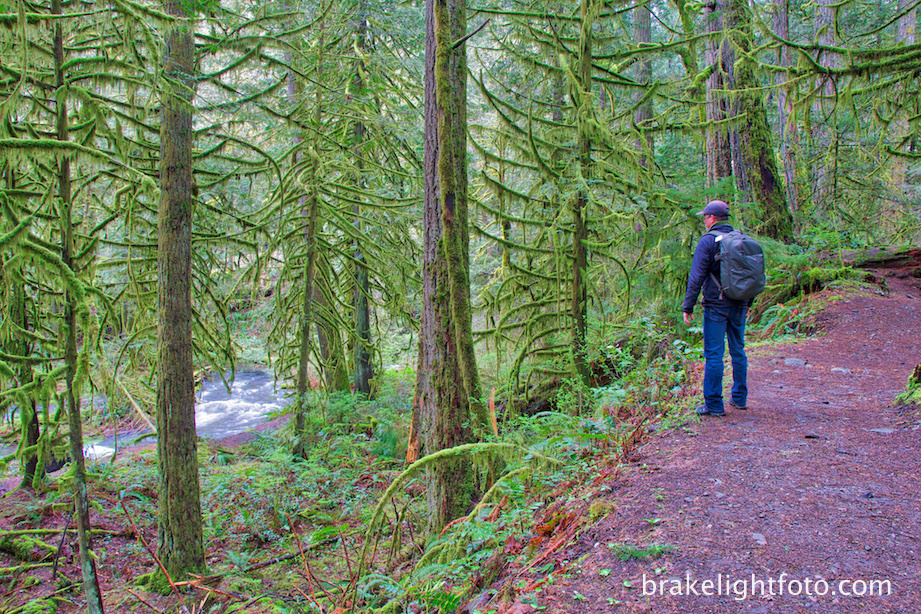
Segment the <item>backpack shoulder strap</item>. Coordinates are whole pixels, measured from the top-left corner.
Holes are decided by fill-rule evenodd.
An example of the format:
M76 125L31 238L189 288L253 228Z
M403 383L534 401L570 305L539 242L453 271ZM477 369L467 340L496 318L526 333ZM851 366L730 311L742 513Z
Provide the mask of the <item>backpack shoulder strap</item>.
M730 233L727 231L712 229L705 234L714 236L717 243L720 242L723 236ZM720 291L720 299L723 299L723 290L719 278L711 272L710 276ZM721 259L722 254L720 249L718 249L715 259L718 263Z

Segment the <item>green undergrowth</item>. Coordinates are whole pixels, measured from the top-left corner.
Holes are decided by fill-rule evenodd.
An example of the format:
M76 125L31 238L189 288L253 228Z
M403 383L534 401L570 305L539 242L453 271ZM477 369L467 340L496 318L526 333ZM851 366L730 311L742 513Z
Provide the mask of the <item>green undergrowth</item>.
M879 288L868 273L848 266L829 249L830 244L822 240L814 241L807 247L788 245L768 239L758 239L764 249L767 266L767 284L765 290L756 300L752 307L749 330L751 337L756 340L765 340L785 337L810 335L816 333L815 316L831 303L862 292L878 292Z
M608 546L615 558L622 561L626 561L634 559L652 559L660 557L674 550L673 546L661 544L653 544L645 546L638 546L625 543L613 543Z
M548 408L529 416L514 412L497 400L509 393L500 389L496 394L501 436L494 443L509 445L508 452L501 454L504 467L503 477L489 489L469 516L408 551L396 527L411 514L425 511L401 500L383 508L390 511L378 548L387 555L369 568L356 587L356 599L369 611L447 612L489 590L509 597L515 594L515 586L499 579L506 568L526 568L545 559L548 545L567 538L567 530L594 522L612 511L604 498L611 487L605 476L614 474L620 465L637 457L638 447L647 442L652 431L683 426L689 418L690 386L702 353L692 334L688 335L667 320L644 318L619 331L619 336L594 350L607 369L589 385L576 378L561 378ZM480 453L481 477L489 464ZM491 487L483 482L481 492Z
M653 424L677 424L683 421L685 365L700 357L686 342L675 340L654 360L634 363L626 375L603 386L566 392L581 409L563 405L560 410L501 420L500 436L465 451L479 468L481 499L465 519L453 523L439 535L426 537L425 471L404 469L403 461L411 409L412 371L402 371L380 378L381 393L374 401L346 395L318 395L312 399L307 459L291 458L288 429L262 435L240 449L228 449L204 442L200 446L202 505L210 572L222 575L221 590L250 599L269 594L250 610L242 609L239 600L225 598L217 611L329 611L354 603L354 611L452 612L495 582L508 564L527 565L542 558L553 541L607 513L597 501L611 487L605 482L597 483L600 468L610 472L636 452ZM156 461L150 453L127 465L116 464L103 471L108 490L120 493L139 526L155 527ZM140 544L132 543L124 550L138 561L149 561ZM486 473L501 458L500 479L490 484ZM289 557L264 568L260 563Z
M783 302L768 303L766 299L760 299L754 310L754 323L749 329L751 338L760 341L777 340L787 336L797 337L810 336L817 333L816 316L835 302L846 300L850 297L869 293L878 294L882 292L877 284L867 281L863 272L844 269L835 277L831 276L809 292L803 291Z
M497 388L492 402L500 431L481 445L445 453L468 456L478 468L480 499L467 516L433 537L427 535L425 469L404 467L416 376L411 368L383 371L377 375L373 400L350 394L310 393L306 458L291 457L291 426L261 434L242 447L228 448L202 440L199 447L202 507L209 571L221 577L222 596L212 598L212 612L327 612L342 608L356 611L451 612L488 590L512 599L516 589L505 577L504 570L546 566L550 549L614 510L605 500L620 466L639 457L638 450L657 431L686 425L703 368L699 320L689 330L680 320L680 298L664 314L639 317L624 325L592 328L590 381L557 375L545 405L531 414L513 403L514 388L499 371L488 376L486 389ZM755 305L760 321L752 327L753 336L771 338L808 333L815 312L843 295L867 289L859 272L818 262L806 250L765 241L771 265L768 289ZM157 465L154 452L112 462L90 463L97 512L111 525L124 527L128 522L120 503L144 535L156 535ZM108 536L94 544L98 565L130 565L128 576L138 577L154 568L153 558L138 539L121 540ZM259 337L258 316L242 311L231 316L240 329L253 331L245 345L255 349ZM39 524L49 506L66 500L66 490L49 493L29 514ZM623 545L625 557L659 556L668 550L629 550ZM565 371L566 364L531 365L536 373ZM394 345L393 361L402 350L403 338Z
M590 348L593 371L589 384L575 377L557 376L549 388L530 382L531 392L549 392L543 405L533 397L517 406L512 403L514 388L498 378L497 407L501 407L502 440L560 460L562 465L538 471L528 470L524 459L506 458L506 475L513 474L471 516L425 544L412 560L399 559L364 576L357 589L357 599L369 609L380 611L407 611L446 612L488 590L507 597L515 588L497 580L505 567L526 568L531 562L541 560L543 527L549 526L551 541L574 516L582 523L590 523L605 515L604 480L598 485L605 463L619 464L634 459L638 447L647 441L652 431L681 427L692 418L688 408L694 404L702 371L702 348L700 323L685 329L677 309L668 315L643 317L599 335L596 329ZM832 302L856 293L880 291L878 287L867 282L863 272L820 259L815 251L768 241L764 244L771 265L767 289L753 310L758 321L752 328L753 337L773 339L813 333L815 315ZM670 551L667 545L636 546L616 543L616 556L630 558L659 557ZM535 365L537 373L565 372L566 364ZM396 556L400 552L391 542L384 549ZM522 409L539 406L539 412L529 416Z
M393 611L447 612L485 588L511 559L526 562L540 556L548 541L533 542L537 523L566 526L563 517L594 517L588 509L570 513L566 508L586 502L585 489L602 465L615 463L635 450L638 416L626 411L658 411L663 398L651 396L637 376L585 392L589 404L579 416L556 410L501 420L501 433L469 454L480 470L480 505L440 535L426 538L425 471L406 476L386 498L381 498L403 472L415 374L408 370L379 375L379 395L372 400L345 394L313 396L308 423L308 455L303 459L290 456L290 426L264 433L240 448L228 448L203 440L199 444L201 495L209 573L221 576L220 590L240 597L217 597L210 611L287 612L331 611L355 602L357 612L381 608ZM106 526L123 527L133 522L155 547L157 496L157 462L153 450L115 460L89 463L95 508ZM94 547L101 568L117 563L136 578L153 570L155 561L140 540L105 536ZM501 458L500 480L490 484L485 476L496 458ZM375 536L365 534L376 509L380 511ZM52 501L67 499L66 489L47 493ZM675 376L671 371L661 376L663 390ZM35 511L35 521L40 523L46 506ZM363 546L371 543L365 561L360 557Z

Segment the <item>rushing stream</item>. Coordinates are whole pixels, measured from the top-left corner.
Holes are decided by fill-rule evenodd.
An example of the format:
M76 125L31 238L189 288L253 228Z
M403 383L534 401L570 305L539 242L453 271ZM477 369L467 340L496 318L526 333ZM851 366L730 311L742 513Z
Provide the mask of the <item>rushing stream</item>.
M201 438L218 439L249 430L265 420L266 416L286 404L287 400L275 391L273 375L265 370L246 369L237 370L229 392L217 373L211 379L205 380L201 389L196 396L196 431ZM155 440L150 431L131 431L108 437L96 442L88 442L85 449L88 458L103 458L114 453L116 446L123 447L138 442L151 442ZM0 446L0 458L11 454L15 449Z
M275 389L273 376L269 372L258 370L237 371L229 393L223 382L217 377L205 382L197 398L196 409L196 424L198 436L207 438L218 439L248 430L263 422L268 414L277 410L287 403L287 399L280 398Z

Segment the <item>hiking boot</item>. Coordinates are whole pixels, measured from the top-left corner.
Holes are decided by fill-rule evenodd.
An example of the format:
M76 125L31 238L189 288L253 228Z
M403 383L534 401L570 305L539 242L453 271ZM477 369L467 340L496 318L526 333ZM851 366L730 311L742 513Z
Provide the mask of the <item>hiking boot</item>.
M738 404L731 400L728 403L730 407L731 407L738 410L748 410L747 405L743 404Z
M716 412L712 411L708 409L705 405L701 405L696 408L696 413L701 416L708 416L721 417L725 415L726 411Z

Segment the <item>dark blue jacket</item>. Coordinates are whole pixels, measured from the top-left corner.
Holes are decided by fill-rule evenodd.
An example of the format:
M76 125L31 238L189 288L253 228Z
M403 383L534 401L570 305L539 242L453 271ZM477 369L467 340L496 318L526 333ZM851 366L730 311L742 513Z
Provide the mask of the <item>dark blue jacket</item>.
M716 258L719 248L714 235L708 233L701 237L696 246L683 307L684 313L692 313L699 294L703 291L702 304L706 306L722 306L726 307L751 306L752 300L736 301L720 296L720 289L713 277L720 278L720 266ZM728 224L718 222L712 226L710 230L729 232L734 229Z

